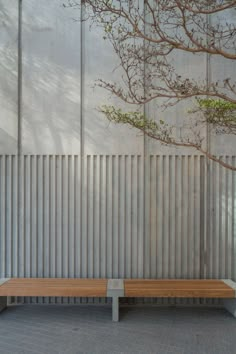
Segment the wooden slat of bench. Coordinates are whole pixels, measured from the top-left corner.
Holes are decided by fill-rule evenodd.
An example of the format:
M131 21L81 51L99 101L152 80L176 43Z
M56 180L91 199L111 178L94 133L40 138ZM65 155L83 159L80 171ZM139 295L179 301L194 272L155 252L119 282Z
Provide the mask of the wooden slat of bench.
M147 280L132 279L124 281L125 297L185 297L197 298L201 297L208 298L235 298L235 292L230 286L226 285L223 281L219 280Z
M51 278L14 278L0 286L0 296L50 296L73 297L105 297L107 290L107 279L73 279Z

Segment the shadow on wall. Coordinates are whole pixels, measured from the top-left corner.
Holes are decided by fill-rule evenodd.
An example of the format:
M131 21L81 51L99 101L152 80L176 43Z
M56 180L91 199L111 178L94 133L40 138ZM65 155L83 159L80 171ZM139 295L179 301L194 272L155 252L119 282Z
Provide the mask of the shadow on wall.
M0 1L0 78L0 105L1 109L0 116L0 154L15 154L17 150L17 104L18 100L17 95L17 62L18 28L18 9L16 5L16 2L11 0L7 2L3 0Z
M112 50L102 39L102 35L96 31L88 33L89 27L84 28L83 43L81 43L81 24L72 20L75 15L74 10L65 10L62 6L63 0L54 0L49 2L45 0L39 2L35 0L31 1L23 1L22 44L23 65L22 70L22 108L23 130L23 152L34 154L80 154L80 144L81 136L80 129L81 115L83 115L84 125L84 137L86 141L86 147L89 152L102 152L111 153L113 145L119 154L120 140L128 129L121 127L112 127L95 109L100 105L106 103L107 98L103 90L93 90L94 81L99 77L108 78L112 71L114 63L114 58ZM17 109L18 93L17 89L18 81L18 8L15 1L11 0L7 2L0 0L1 9L0 14L3 28L1 32L0 42L1 62L0 72L1 84L0 94L1 104L1 124L0 129L7 135L1 139L2 153L16 153L17 137L18 114ZM131 146L128 132L126 142L121 145L126 147L126 153ZM81 98L85 102L81 111ZM81 66L81 52L83 56L83 66ZM136 138L136 133L132 133L132 137Z
M27 153L33 153L76 154L80 153L80 137L81 103L82 94L81 85L81 48L80 25L71 20L72 13L67 13L62 6L62 1L49 1L25 1L23 8L23 117L24 121L23 136L24 151ZM36 12L37 16L33 16Z
M107 79L111 76L114 65L114 54L111 47L102 40L102 34L97 31L89 31L88 23L84 24L83 34L81 43L81 24L72 20L76 14L73 9L64 9L62 5L63 1L54 0L49 2L45 0L39 2L35 0L31 1L25 0L23 7L23 42L22 46L23 58L23 147L24 153L63 154L78 154L80 150L81 130L81 118L83 118L85 146L87 153L110 153L114 152L121 153L122 148L124 153L137 153L137 148L132 145L140 140L136 136L137 132L127 133L127 127L116 126L113 130L113 125L109 125L103 116L97 112L95 108L108 101L108 96L101 90L93 90L94 81L99 77ZM120 141L126 133L127 137L121 146ZM128 139L132 135L132 143Z

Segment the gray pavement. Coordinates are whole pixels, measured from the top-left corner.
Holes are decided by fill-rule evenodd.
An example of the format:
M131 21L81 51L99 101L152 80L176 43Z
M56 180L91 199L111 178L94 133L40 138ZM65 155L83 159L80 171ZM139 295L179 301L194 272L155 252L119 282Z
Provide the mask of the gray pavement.
M184 308L137 306L122 307L120 315L121 320L118 324L111 322L111 307L107 305L29 305L11 306L5 311L0 314L0 354L7 354L40 354L72 354L93 353L110 354L131 353L184 354L236 354L236 320L223 309L209 308Z

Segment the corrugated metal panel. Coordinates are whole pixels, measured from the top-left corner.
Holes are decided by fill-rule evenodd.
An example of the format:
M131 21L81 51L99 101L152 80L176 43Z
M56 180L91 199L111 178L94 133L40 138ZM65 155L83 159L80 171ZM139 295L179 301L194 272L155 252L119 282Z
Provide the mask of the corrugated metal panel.
M139 155L89 155L83 158L76 155L60 156L26 155L18 159L15 155L1 155L0 160L0 257L0 277L106 277L197 278L204 276L208 278L235 278L235 265L236 243L235 222L236 178L234 173L208 161L203 156L149 156L145 164L149 169L144 172L144 158ZM62 302L62 299L39 299L30 299L30 301ZM226 157L230 163L235 164L235 157Z
M151 156L150 173L150 219L149 223L150 227L150 244L151 276L161 278L177 278L175 277L190 278L199 277L200 271L199 256L200 258L200 215L199 211L200 199L200 156Z
M235 203L236 197L235 192L236 178L236 174L215 164L210 162L209 177L210 182L208 187L209 201L210 200L208 214L208 224L207 245L208 243L207 252L207 277L235 278L235 240L236 236L235 225ZM235 157L225 157L226 161L231 164L235 164Z

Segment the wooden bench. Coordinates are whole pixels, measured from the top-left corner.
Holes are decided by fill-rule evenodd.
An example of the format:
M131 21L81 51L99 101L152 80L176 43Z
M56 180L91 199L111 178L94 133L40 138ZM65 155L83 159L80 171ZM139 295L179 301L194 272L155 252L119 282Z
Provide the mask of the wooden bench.
M26 296L33 297L34 296L47 297L106 297L107 289L107 279L77 279L55 278L14 278L2 280L2 284L0 287L0 296L17 296L22 297Z
M222 280L147 280L132 279L130 280L124 280L125 294L126 297L148 297L177 298L235 298L235 290L233 287L233 281L231 285Z
M77 279L55 278L5 278L0 280L0 312L7 307L7 297L79 297L109 297L114 298L115 308L113 305L113 312L117 310L117 299L121 294L118 288L116 287L120 285L120 282L116 280L100 279ZM112 318L116 318L119 314L114 313Z
M149 297L172 298L222 298L225 308L236 317L236 283L231 280L161 280L128 279L124 281L124 297Z
M119 321L119 297L137 297L186 298L223 298L225 308L236 317L236 283L231 280L168 280L136 279L86 279L36 278L15 278L11 279L0 279L0 311L7 307L7 297L13 296L70 297L112 297L112 317L113 321Z

